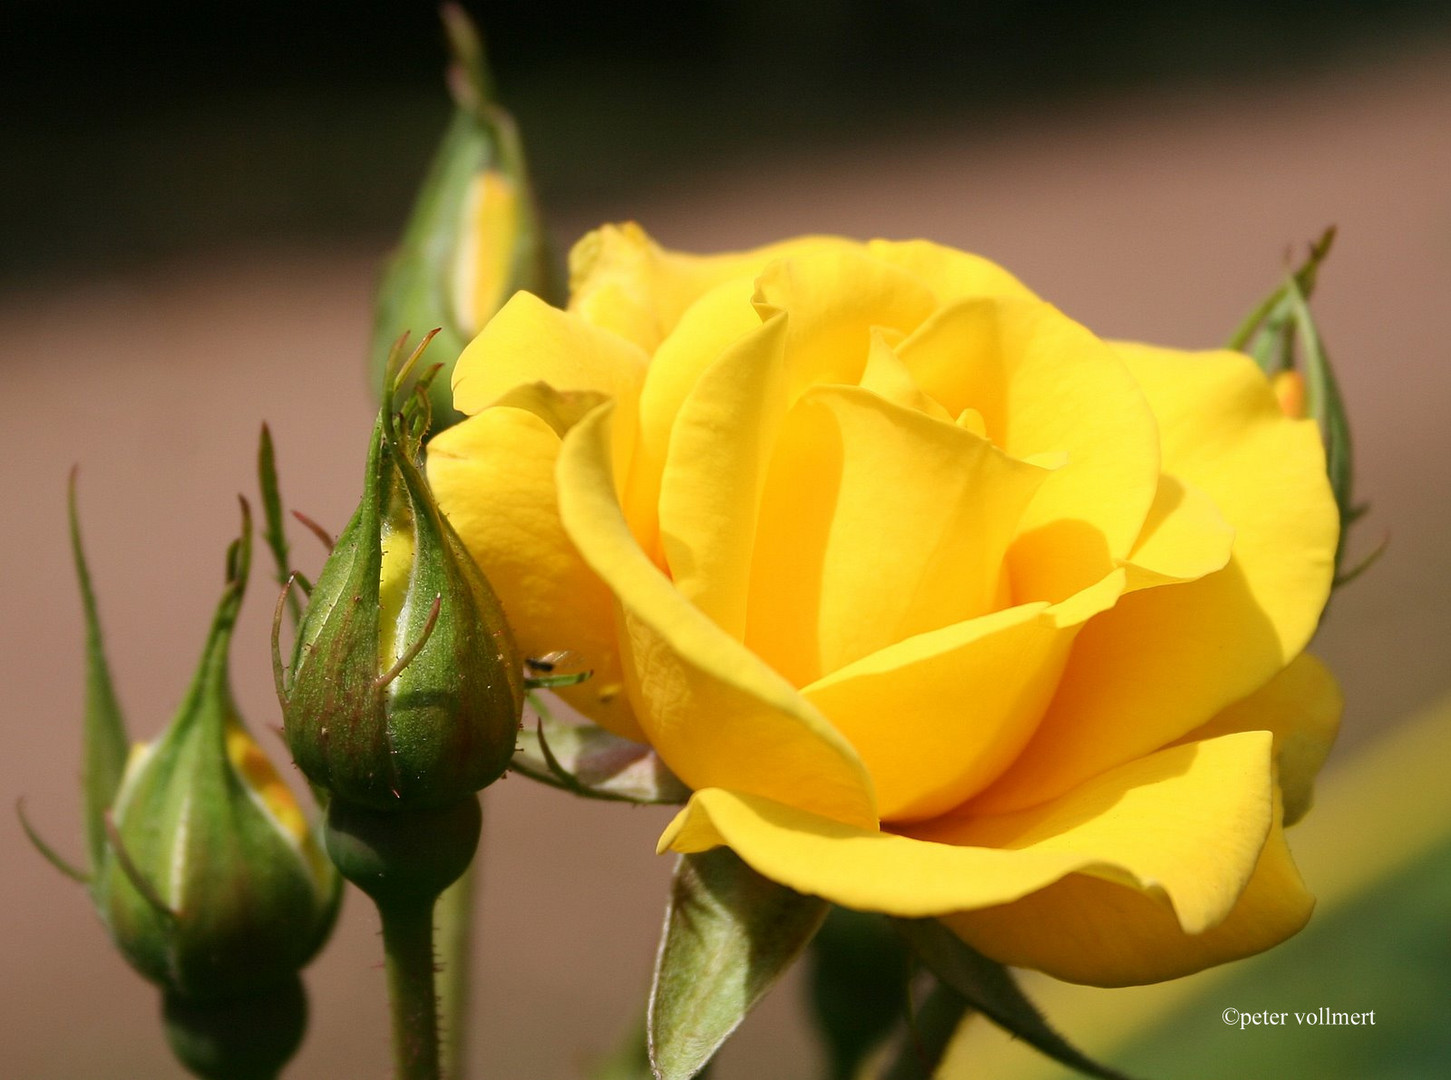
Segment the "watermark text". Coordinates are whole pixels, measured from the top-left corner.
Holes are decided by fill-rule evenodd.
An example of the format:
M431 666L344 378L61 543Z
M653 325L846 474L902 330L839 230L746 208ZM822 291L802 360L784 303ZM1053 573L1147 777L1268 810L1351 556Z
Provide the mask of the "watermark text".
M1250 1011L1228 1006L1220 1016L1226 1025L1239 1028L1281 1026L1320 1027L1343 1026L1375 1026L1375 1010L1359 1012L1350 1012L1323 1006L1309 1011L1282 1011L1264 1010Z

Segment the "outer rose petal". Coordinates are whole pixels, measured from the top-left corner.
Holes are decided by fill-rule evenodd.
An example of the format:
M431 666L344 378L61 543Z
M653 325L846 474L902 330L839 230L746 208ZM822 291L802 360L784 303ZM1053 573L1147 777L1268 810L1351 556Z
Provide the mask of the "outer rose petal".
M1012 769L974 802L978 810L1003 811L1051 797L1099 771L1177 739L1265 683L1303 648L1328 597L1339 524L1314 423L1285 419L1266 380L1248 358L1232 353L1174 353L1137 346L1121 348L1160 418L1166 470L1206 493L1236 532L1232 558L1226 569L1186 584L1166 585L1133 593L1087 626L1077 641L1057 697L1034 738Z
M1066 981L1106 987L1151 983L1175 978L1263 951L1296 934L1309 919L1314 902L1294 866L1277 819L1243 894L1223 921L1199 933L1187 932L1168 907L1150 894L1077 873L1011 904L948 916L943 921L975 948L1000 962L1037 969Z
M1012 298L964 300L938 309L896 348L920 387L955 417L969 408L981 414L989 438L1017 459L1067 453L1067 464L1049 479L1023 518L1010 560L1016 601L1060 601L1100 579L1129 554L1154 499L1159 473L1158 432L1144 396L1112 348L1044 302Z
M871 240L867 245L868 252L874 257L906 270L921 278L933 291L939 305L970 297L1004 296L1036 299L1035 295L1011 273L987 259L925 240L904 241Z
M485 411L442 432L428 444L428 481L441 507L494 588L526 655L538 655L567 646L595 675L585 683L557 691L569 703L616 734L645 742L626 699L615 631L613 601L607 588L580 558L559 522L553 473L560 446L560 435L540 417L523 409L500 406Z
M1294 825L1309 810L1313 797L1314 780L1329 753L1339 727L1343 699L1335 679L1324 665L1310 653L1303 653L1266 684L1246 698L1226 708L1210 722L1190 733L1183 741L1211 738L1238 731L1267 730L1273 734L1278 770L1278 783L1283 795L1284 825Z
M1235 532L1206 494L1176 477L1164 473L1160 475L1154 503L1128 560L1130 589L1192 581L1224 568L1231 557Z
M859 249L832 249L799 254L770 263L758 275L753 302L763 320L783 311L788 313L787 363L789 392L792 400L814 384L858 384L865 367L874 327L908 333L932 312L936 302L929 288L916 276L868 256Z
M474 415L517 386L541 381L560 391L595 390L611 396L633 398L638 394L648 358L639 348L573 315L553 308L531 293L517 292L463 351L453 373L454 406L461 412Z
M727 844L759 873L792 888L853 908L911 917L939 915L1011 903L1076 871L1168 898L1184 931L1197 934L1222 921L1231 911L1250 878L1271 827L1273 797L1269 733L1251 732L1164 750L1105 774L1045 806L999 818L933 822L913 828L913 836L875 832L835 822L754 796L721 790L698 790L661 838L660 847L688 853Z
M1248 356L1228 351L1189 353L1135 344L1116 343L1116 349L1140 384L1160 425L1164 470L1203 491L1236 530L1234 561L1240 565L1254 597L1282 644L1282 661L1300 653L1315 630L1329 594L1340 524L1327 478L1319 433L1314 421L1287 419L1266 380Z
M728 785L862 827L874 827L877 820L871 779L853 749L794 688L682 596L639 547L622 515L611 474L610 404L591 413L568 433L556 469L560 514L565 529L585 560L615 593L628 691L642 727L666 764L692 788Z
M606 226L584 236L570 252L570 310L651 352L670 334L684 311L708 290L733 277L756 273L771 260L806 251L862 248L858 243L834 237L802 237L747 251L702 256L662 249L634 222Z

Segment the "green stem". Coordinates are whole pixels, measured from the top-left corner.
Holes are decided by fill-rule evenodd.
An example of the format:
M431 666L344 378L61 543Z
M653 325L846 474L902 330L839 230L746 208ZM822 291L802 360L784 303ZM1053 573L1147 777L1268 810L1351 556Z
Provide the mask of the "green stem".
M437 944L441 965L438 980L439 1009L442 1029L441 1074L444 1080L463 1080L467 1073L467 1038L476 869L480 860L476 854L468 870L441 895L436 910Z
M437 1002L435 991L435 960L433 946L433 905L431 901L401 904L380 904L387 977L392 1016L395 1069L394 1080L440 1080Z
M467 870L478 844L481 820L478 798L472 795L442 808L383 811L333 798L328 806L323 838L329 855L344 877L366 892L377 906L382 924L394 1038L395 1080L439 1080L438 1002L435 991L434 908L441 893Z

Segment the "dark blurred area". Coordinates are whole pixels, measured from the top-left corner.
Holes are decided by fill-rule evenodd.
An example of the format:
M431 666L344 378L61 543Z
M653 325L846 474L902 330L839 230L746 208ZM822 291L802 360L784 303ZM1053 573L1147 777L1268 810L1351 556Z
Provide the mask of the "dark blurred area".
M555 208L598 201L622 190L659 190L682 174L819 140L833 145L1011 122L1028 105L1147 87L1237 86L1374 60L1451 33L1451 5L1435 0L1154 0L948 2L944 0L705 0L695 3L527 4L477 1L467 6L486 30L501 95L523 122L541 194ZM8 0L0 17L0 38L12 46L0 73L6 120L0 132L0 282L43 284L228 244L386 238L398 227L449 106L441 86L442 36L428 4L262 0L240 5L141 0L121 5L72 0Z

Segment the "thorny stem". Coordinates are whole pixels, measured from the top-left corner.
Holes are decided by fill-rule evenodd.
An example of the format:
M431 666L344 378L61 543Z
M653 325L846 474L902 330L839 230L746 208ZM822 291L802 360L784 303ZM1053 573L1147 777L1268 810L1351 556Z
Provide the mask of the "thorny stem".
M431 900L378 905L382 923L386 970L392 1019L395 1080L440 1080L437 998L435 991L435 959L433 947L433 904Z
M441 1073L443 1080L463 1080L467 1074L467 1037L475 888L476 874L480 859L477 853L468 870L442 893L436 908L437 943L441 964L437 985L442 1028Z

